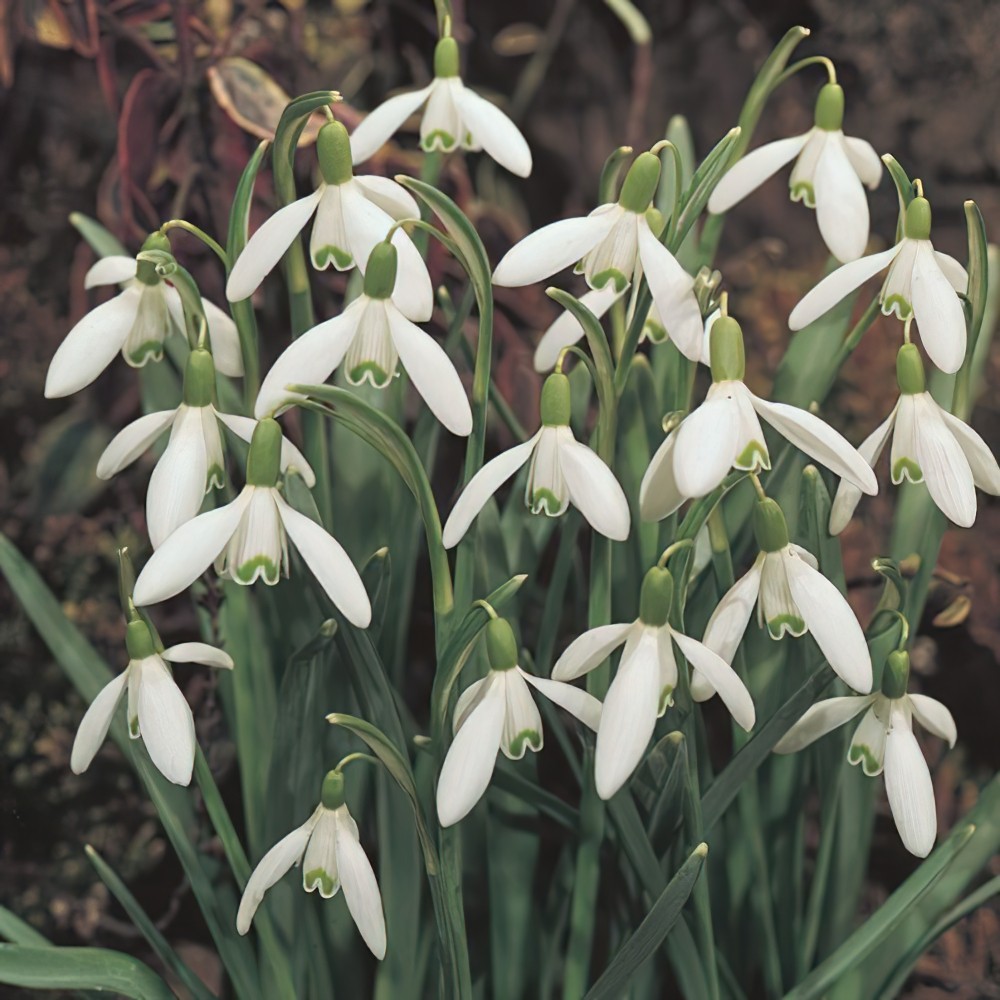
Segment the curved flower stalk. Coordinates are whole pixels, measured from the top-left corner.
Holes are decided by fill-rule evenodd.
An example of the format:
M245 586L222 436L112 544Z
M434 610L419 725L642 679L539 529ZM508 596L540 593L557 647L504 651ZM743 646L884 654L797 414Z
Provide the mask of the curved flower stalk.
M598 667L618 646L625 644L620 663L604 702L596 741L595 784L601 799L610 799L626 782L642 760L658 719L673 702L673 694L678 682L678 669L673 648L675 643L690 665L694 676L703 675L708 684L706 698L718 692L734 720L748 732L755 724L755 710L750 694L731 666L709 647L673 629L667 622L675 585L671 574L666 568L654 567L647 572L641 589L639 618L630 623L602 625L585 633L572 642L553 667L552 676L555 681L571 681Z
M650 223L651 206L660 176L660 159L654 152L644 152L637 157L625 178L618 202L601 205L586 217L561 220L530 234L509 250L494 270L494 285L517 287L537 282L575 263L592 290L604 290L608 296L597 303L606 309L611 303L611 288L619 294L645 276L660 323L683 354L694 361L700 356L703 332L701 312L694 290L694 280L659 240L662 223L659 213L652 210L655 232Z
M820 281L795 307L789 317L789 329L796 331L812 323L870 278L888 268L888 272L879 295L882 312L886 315L894 314L908 326L915 320L928 356L937 367L947 373L955 373L963 362L966 349L966 320L960 296L968 290L968 275L964 267L951 256L935 250L930 239L932 207L924 197L915 197L905 210L903 237L892 249L845 264Z
M357 164L369 159L403 124L410 115L426 104L420 130L420 146L426 151L440 150L450 152L458 148L474 151L483 150L504 168L521 177L529 177L532 167L531 150L519 129L501 110L465 86L459 75L459 52L457 43L451 36L438 40L434 54L434 80L427 87L390 98L368 114L350 136L353 163Z
M311 218L315 215L310 243L310 255L313 267L320 271L332 265L341 272L357 266L364 273L371 250L393 230L392 241L401 258L401 273L396 295L405 311L422 320L430 317L433 305L433 291L427 268L416 246L401 228L394 228L399 220L420 219L419 208L410 194L396 182L379 176L354 177L352 170L349 138L342 123L332 120L319 129L317 152L322 180L315 192L278 210L254 233L232 268L226 287L227 298L234 303L250 296L270 273Z
M842 130L844 95L841 87L832 81L822 88L816 102L814 127L804 134L767 144L741 158L722 178L709 199L708 210L718 215L729 210L792 160L796 161L790 177L790 198L815 210L820 232L830 252L841 262L853 261L864 252L869 236L869 211L864 185L873 190L879 185L882 173L882 162L870 143L862 139L845 136Z
M342 362L349 382L356 386L368 381L377 388L385 388L397 374L400 361L414 385L438 420L455 435L468 436L472 429L472 412L460 378L446 352L430 335L411 322L411 318L426 320L430 315L411 316L398 296L403 276L397 266L397 249L392 243L380 242L372 250L365 275L364 290L339 316L321 323L294 340L277 360L263 382L254 408L258 418L276 414L303 399L287 390L287 385L323 383Z
M628 537L630 522L628 502L613 472L591 449L576 440L570 427L570 390L567 376L553 372L544 382L541 400L541 428L527 441L501 454L484 465L471 479L458 499L442 530L445 548L452 548L460 542L474 519L493 494L524 465L530 463L524 502L534 514L563 515L572 501L595 530L613 540L622 541Z
M174 530L197 515L206 493L225 484L225 465L220 423L249 443L257 422L249 418L220 412L215 407L215 369L212 356L207 350L197 348L189 353L184 376L183 401L177 408L144 415L125 427L114 437L100 457L96 470L99 478L109 479L136 460L169 428L169 443L153 470L147 493L146 506L147 528L153 548L159 547ZM294 466L310 488L316 482L310 466L292 442L284 437L281 448L281 470Z
M703 643L731 664L756 604L759 626L766 626L772 639L780 639L787 633L797 637L809 632L834 671L854 690L867 693L872 689L872 664L863 631L849 604L836 587L819 572L816 559L804 548L789 543L787 528L781 509L773 500L764 497L755 504L753 519L754 531L760 551L751 568L723 597L706 626ZM712 680L696 676L692 680L692 693L697 700L704 700Z
M841 435L808 411L786 404L765 401L752 393L742 381L745 369L743 339L739 324L730 317L719 317L711 327L711 366L713 383L703 404L685 417L676 430L670 432L652 458L640 486L640 512L644 520L660 520L677 510L687 499L705 496L718 486L731 469L755 472L772 466L758 417L762 417L793 445L870 495L877 493L877 481L868 463Z
M334 605L356 627L367 628L371 618L371 606L359 574L343 548L322 526L289 505L278 487L283 436L278 423L269 417L258 422L253 432L247 464L247 484L232 503L200 515L178 527L153 554L136 581L133 600L140 607L168 599L188 587L215 561L217 571L240 585L250 585L261 577L266 585L275 585L282 574L288 576L288 543L289 539Z
M976 487L995 496L1000 495L1000 465L981 436L964 422L940 406L926 389L925 375L922 361L915 345L907 344L900 348L897 357L897 380L902 394L888 417L860 446L859 453L874 467L891 436L891 480L897 486L905 479L913 483L925 483L933 501L946 516L958 526L969 527L974 523L977 512ZM831 534L839 534L849 523L861 496L853 484L841 481L831 508L829 528Z
M459 697L454 712L454 739L443 762L438 781L436 799L439 821L444 828L457 823L471 811L488 787L499 750L512 760L521 759L528 748L537 753L543 746L542 721L530 691L533 687L596 732L601 715L601 704L593 695L573 686L529 674L519 666L517 646L512 629L506 619L494 618L486 626L486 642L490 668L486 677L471 684Z
M224 651L199 642L183 643L164 650L159 638L134 611L126 629L126 645L130 660L124 672L113 679L96 696L81 721L72 748L70 765L75 775L86 771L106 737L118 705L127 690L127 718L129 737L135 739L142 738L153 764L170 781L179 785L188 785L191 779L196 748L195 725L191 709L172 677L168 663L197 663L218 668L233 669L233 661Z
M102 258L91 267L85 278L85 289L116 283L124 287L118 295L87 313L66 336L53 357L47 375L44 393L47 398L65 397L87 386L101 374L119 351L131 367L142 367L148 362L162 360L164 342L170 334L183 333L185 326L182 302L177 289L156 273L154 263L116 255ZM227 313L202 297L209 341L218 370L228 376L243 376L243 365L236 325ZM152 233L144 243L141 249L170 251L169 238L159 233Z
M918 857L926 857L934 846L937 832L937 820L933 786L927 764L912 730L914 717L926 729L954 747L958 735L953 716L942 703L924 695L906 693L909 669L908 653L897 650L889 655L883 675L881 691L864 696L836 697L813 705L773 748L777 754L795 753L865 712L849 747L847 758L851 765L860 765L867 776L872 777L884 773L889 805L898 831L906 849Z
M343 775L338 768L327 773L323 781L320 803L306 822L279 841L265 854L249 878L238 908L236 923L239 934L246 935L266 891L276 884L292 867L302 865L303 887L308 893L318 889L321 898L330 899L342 888L348 909L365 943L378 960L383 960L386 950L386 933L382 901L377 881L370 862L360 843L358 827L346 806Z

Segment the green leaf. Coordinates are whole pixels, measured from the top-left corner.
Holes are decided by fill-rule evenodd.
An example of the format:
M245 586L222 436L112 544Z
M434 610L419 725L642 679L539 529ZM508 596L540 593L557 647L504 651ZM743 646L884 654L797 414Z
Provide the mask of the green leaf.
M670 250L675 250L679 247L707 204L710 197L718 183L739 156L742 133L739 125L726 133L709 153L694 174L689 185L682 198L682 207L676 227L673 231Z
M174 994L164 982L144 963L128 955L107 949L76 947L41 947L0 943L0 983L34 989L78 989L89 988L108 991L135 1000L174 1000Z
M99 257L114 256L132 256L121 242L100 223L84 214L78 212L74 212L69 215L69 221Z
M41 947L52 946L48 940L31 926L4 907L0 906L0 937L15 944L36 946Z
M633 150L632 146L619 146L608 156L602 169L598 186L598 204L605 204L617 200L618 188L621 175L628 159L632 156Z
M660 895L640 925L616 954L601 976L586 995L586 1000L601 1000L622 997L632 976L654 953L676 922L695 885L708 852L708 844L700 843Z

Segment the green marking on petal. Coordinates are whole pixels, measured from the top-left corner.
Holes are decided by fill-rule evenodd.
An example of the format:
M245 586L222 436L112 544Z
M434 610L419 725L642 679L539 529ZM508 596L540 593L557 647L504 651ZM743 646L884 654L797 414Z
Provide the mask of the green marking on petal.
M806 629L804 621L800 617L789 614L782 614L767 621L768 631L772 638L779 639L787 632L795 636L802 635Z
M206 493L210 491L214 488L222 488L225 484L225 471L220 465L214 464L209 469L206 478Z
M899 485L905 478L912 483L918 483L923 482L924 477L921 469L917 462L905 456L898 459L892 466L891 475L892 480L895 485Z
M234 575L237 581L244 584L252 583L258 573L267 585L274 585L278 582L280 574L278 566L268 556L260 555L245 562L234 571Z
M815 200L815 192L812 184L805 181L798 181L790 186L790 197L793 202L803 202L809 209L815 209L816 205Z
M886 315L890 315L894 312L900 320L905 321L911 318L913 314L912 305L900 294L895 293L883 299L882 306L882 312Z
M130 736L133 739L137 739L140 735L138 716L133 716L129 721L128 727Z
M383 389L390 383L395 373L387 373L380 365L373 361L366 361L357 365L348 372L348 380L352 385L361 386L367 379L374 388Z
M540 733L533 729L527 729L520 732L511 740L509 748L511 755L515 757L521 757L525 751L525 744L536 752L542 747L542 739Z
M324 268L332 260L336 268L340 270L347 270L354 266L354 258L350 253L332 245L326 245L317 249L313 256L315 267Z
M163 356L163 343L159 340L150 340L142 343L136 348L129 351L126 356L127 363L133 367L141 367L150 361L159 362Z
M665 327L654 320L647 318L644 324L643 329L642 336L647 339L653 344L658 345L667 341L668 337L668 333Z
M609 268L592 275L591 284L594 289L603 289L608 283L613 283L616 291L621 292L625 290L630 283L630 279L623 274L618 268Z
M771 466L769 455L766 446L761 442L754 440L749 442L742 452L734 459L733 466L738 469L748 471L762 469L769 470Z
M532 513L537 514L543 513L548 516L558 516L562 513L563 503L553 492L545 488L540 488L535 490L532 497L531 508Z
M658 707L658 716L662 716L666 711L668 707L672 706L674 702L673 693L674 687L667 685L661 690Z
M446 131L438 129L433 131L421 139L420 144L422 149L426 152L430 152L439 149L445 152L449 152L455 149L458 143L455 137Z
M328 898L333 896L339 886L337 882L322 868L317 868L306 873L304 877L304 886L307 891L312 891L319 887L320 894L324 897Z
M873 776L877 774L881 768L881 763L872 752L871 748L864 744L855 744L850 745L848 757L849 761L852 765L862 764L864 773L869 776Z

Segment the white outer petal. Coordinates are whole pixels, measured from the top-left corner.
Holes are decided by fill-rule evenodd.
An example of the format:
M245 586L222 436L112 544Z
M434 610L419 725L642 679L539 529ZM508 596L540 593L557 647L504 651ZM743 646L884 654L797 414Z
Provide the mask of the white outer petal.
M946 706L937 700L922 694L911 694L907 697L913 716L925 729L947 742L952 749L957 741L957 729L953 716Z
M200 642L187 642L172 646L164 651L161 655L163 659L173 663L197 663L215 668L232 669L234 665L232 658L224 651L216 647Z
M602 707L598 699L584 690L562 682L534 676L517 668L526 681L553 702L567 711L593 731L598 731Z
M569 438L559 442L558 459L568 488L571 501L581 512L594 530L615 541L624 541L628 537L630 525L630 513L627 499L613 472L596 453L583 444Z
M837 490L832 503L829 524L830 535L837 535L844 529L851 519L862 494L861 490L847 479L842 479ZM858 449L858 454L873 468L885 447L895 423L898 402L886 419L862 443Z
M370 862L352 828L353 824L342 822L340 815L341 809L346 812L346 806L342 806L338 811L335 837L337 866L346 904L363 939L377 959L383 959L386 951L386 931L381 897L377 881Z
M811 131L801 135L780 140L762 146L741 158L722 178L713 191L708 203L708 211L714 214L720 214L727 211L753 191L798 155L811 135Z
M671 628L670 635L694 670L703 674L718 694L733 718L744 730L749 732L755 724L755 708L750 694L743 682L727 662L705 645Z
M105 480L109 479L134 461L147 450L172 422L177 411L175 409L156 412L144 415L126 426L112 439L98 460L96 471L98 477Z
M676 432L671 430L652 457L640 485L639 502L641 518L646 521L659 521L676 511L688 498L678 487L674 470L674 453L676 442Z
M257 865L250 877L244 890L239 906L236 923L238 932L243 935L248 932L254 915L266 891L274 885L294 866L300 863L315 824L315 815L307 823L288 834L269 849Z
M599 626L581 634L569 645L556 662L552 670L552 679L562 682L570 681L584 675L595 668L610 656L611 652L626 640L630 631L637 626L635 622Z
M389 178L378 175L354 176L354 182L363 189L366 198L386 212L396 220L420 219L420 209L412 195L401 185Z
M964 266L953 257L945 253L935 250L933 254L938 266L957 293L966 294L968 287L968 274Z
M812 705L774 746L773 752L781 754L796 753L851 720L872 704L873 696L848 696L831 698Z
M882 176L883 166L881 159L870 143L863 139L856 137L843 136L843 140L848 158L852 167L864 185L873 190L878 187Z
M78 728L71 751L70 767L74 774L82 774L89 766L106 737L115 711L123 693L128 677L127 670L106 684L97 695L85 713Z
M96 262L87 272L84 279L84 288L89 290L94 287L113 284L122 284L134 278L137 272L137 258L120 255L111 255L102 258Z
M146 502L147 529L154 549L162 545L172 532L198 514L204 499L209 468L207 451L200 408L182 406L173 424L168 445L157 463L150 478Z
M919 857L927 857L934 845L937 832L937 820L933 786L928 767L904 713L895 707L892 713L892 727L886 739L884 775L890 808L902 841L907 850Z
M679 491L689 497L705 496L721 483L726 474L732 467L736 454L740 425L737 403L732 395L718 394L710 397L683 420L675 432L674 459L673 463L675 480Z
M965 453L942 416L942 410L928 393L914 395L915 458L920 468L932 499L948 518L961 527L970 527L975 521L977 506L973 473Z
M912 268L911 289L913 313L923 344L931 361L945 373L955 373L961 366L965 356L967 335L964 309L956 291L936 260L930 241L920 241Z
M870 220L867 199L862 183L849 158L842 133L834 133L828 138L817 165L814 181L817 221L821 235L833 255L842 262L855 260L863 254L868 241Z
M532 168L532 157L530 149L523 135L511 119L500 109L462 84L454 90L453 97L461 116L463 125L471 134L475 144L479 146L499 164L519 177L526 177L530 175Z
M976 486L993 495L1000 495L1000 465L983 438L970 426L945 410L941 408L940 415L946 426L958 443L968 461Z
M353 163L357 164L370 158L427 99L434 83L422 89L397 95L384 102L368 114L350 136L350 141Z
M192 774L196 747L194 721L191 709L161 658L155 655L134 664L132 669L139 670L138 697L138 712L139 730L152 762L168 780L179 785L189 785Z
M737 581L722 598L709 620L702 640L705 646L715 652L727 663L731 663L746 630L759 594L764 555L760 553L747 573Z
M316 482L314 472L302 453L291 441L287 436L283 435L279 463L282 472L286 472L291 468L299 473L308 487L312 488ZM258 421L253 418L216 411L216 415L221 422L242 440L250 443Z
M231 377L241 377L244 373L242 353L237 326L229 313L203 297L201 301L205 314L209 340L216 369L222 374Z

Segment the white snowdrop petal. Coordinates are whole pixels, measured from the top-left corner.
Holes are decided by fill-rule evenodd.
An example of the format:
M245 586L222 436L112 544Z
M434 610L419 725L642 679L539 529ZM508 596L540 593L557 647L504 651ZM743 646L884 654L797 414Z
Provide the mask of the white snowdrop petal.
M722 178L712 193L708 203L708 211L714 214L720 214L727 211L757 188L798 155L812 133L808 132L801 135L780 140L764 145L742 157Z
M532 168L532 158L530 149L523 135L511 119L497 107L463 85L455 88L453 95L464 126L472 135L474 142L502 166L519 177L526 177L530 175Z
M360 628L367 628L371 620L371 605L359 573L343 548L323 527L297 511L275 491L274 498L283 525L292 543L329 598L351 623Z
M551 701L567 711L589 728L596 732L599 726L602 706L598 699L584 690L562 682L534 676L521 670L525 680Z
M821 280L794 308L789 317L789 328L794 331L801 329L818 319L866 281L887 267L903 246L903 241L891 249L846 263Z
M623 643L634 626L634 623L621 623L600 626L585 632L572 641L556 662L552 670L552 680L567 682L582 676L595 668L606 660L613 650Z
M244 936L248 931L256 911L266 891L274 885L295 865L299 863L308 843L312 830L312 823L307 823L288 834L267 851L252 873L244 890L238 909L236 924L239 933Z
M703 497L719 485L732 466L736 454L740 425L737 406L733 396L721 394L707 400L686 417L674 433L676 437L673 465L677 488L687 497Z
M688 499L678 487L674 470L674 450L676 442L676 432L672 431L667 436L652 457L640 485L639 504L641 518L646 521L659 521L673 513Z
M759 595L764 554L759 554L748 572L738 580L722 598L709 620L702 640L705 646L716 653L726 662L731 664L740 643L745 633Z
M443 542L446 548L451 548L459 543L476 516L494 493L528 461L541 432L537 432L531 439L504 452L485 464L472 478L461 493L444 526L443 533Z
M337 865L346 905L363 939L377 959L383 959L386 951L386 931L381 897L377 881L369 859L350 827L339 819L336 828L336 845Z
M415 199L404 187L392 179L378 175L354 176L355 183L361 187L367 199L375 204L396 220L420 219L420 210Z
M393 234L392 243L397 250L398 262L396 280L392 295L393 302L406 317L415 322L425 322L430 319L433 313L434 302L432 282L425 262L409 235L400 228Z
M358 164L370 158L428 98L434 85L433 83L427 87L395 96L384 102L366 116L350 136L350 142L353 163Z
M522 758L528 749L538 752L543 746L543 731L541 717L524 677L516 668L502 672L506 703L505 719L501 739L501 750L508 759L517 760Z
M957 740L957 727L954 719L947 707L937 700L922 694L909 694L907 698L914 717L918 720L923 727L933 734L946 741L950 747L954 747Z
M456 701L453 717L453 733L459 730L468 716L478 705L486 693L488 677L473 682L461 693Z
M292 468L301 475L306 485L311 489L315 484L315 476L314 472L302 453L287 437L283 435L279 460L282 473ZM255 418L245 417L241 415L224 413L216 411L216 415L220 421L239 438L249 443L258 422Z
M865 140L857 137L844 136L843 140L847 156L853 169L864 185L873 190L878 187L882 176L883 164L873 146Z
M200 642L187 642L172 646L161 654L162 658L173 663L196 663L212 667L224 669L232 669L234 665L232 658L224 651L216 647Z
M832 502L829 525L830 535L838 535L850 521L863 492L848 479L842 479ZM896 414L895 406L888 418L872 432L858 448L858 453L872 468L876 464L888 440L895 422Z
M886 739L884 776L890 808L900 836L906 849L918 857L927 857L934 845L937 832L937 821L933 787L927 764L903 712L894 709L892 716L892 727Z
M136 663L132 669L139 670L138 697L138 712L139 730L152 762L168 780L179 785L189 785L192 774L196 747L194 722L190 707L161 658L155 655Z
M969 527L974 523L977 511L974 478L969 462L959 442L941 416L941 409L928 394L914 397L914 457L923 473L924 481L933 500L946 516L958 526Z
M845 696L827 699L811 706L774 746L773 752L783 754L798 752L829 733L847 723L872 703L872 696Z
M558 460L568 488L571 501L581 512L594 530L616 541L623 541L628 537L630 524L630 513L627 499L613 472L594 451L580 442L567 438L559 443Z
M924 346L931 361L945 373L954 373L961 367L966 351L966 326L964 310L956 292L936 261L929 241L921 241L913 266L911 284L913 315Z
M114 437L105 449L98 462L96 472L97 476L102 479L109 479L141 456L173 421L176 410L164 410L144 415L126 426Z
M174 421L168 445L155 467L151 476L146 501L147 528L153 548L159 548L174 530L197 515L205 497L208 473L208 458L200 409L182 406Z
M869 777L874 777L882 773L884 761L887 724L883 717L888 717L888 701L881 695L871 696L871 706L864 715L853 736L848 751L848 762L855 766L860 765L865 775Z
M70 762L71 771L76 774L82 774L89 766L106 737L115 711L124 691L129 672L125 671L108 682L96 696L82 718L73 743Z
M1000 495L1000 465L987 444L977 432L957 417L941 409L940 415L946 426L958 443L968 462L972 473L975 485L993 495Z
M94 287L113 284L122 284L136 277L137 261L135 257L112 255L101 258L87 271L84 280L84 288L89 290Z
M814 182L817 222L821 235L833 255L842 262L854 261L864 253L869 234L869 210L864 188L847 155L842 136L831 136L825 145L817 166Z
M242 377L244 373L242 354L237 326L229 313L205 298L201 299L205 315L209 340L216 369L222 374L231 377Z
M968 287L968 274L964 266L953 257L945 253L934 250L933 256L944 276L956 291L961 294L966 294Z
M132 286L89 312L72 328L60 345L52 359L47 373L44 392L46 398L58 398L70 395L89 384L100 375L123 346L136 318L142 291L140 287Z
M671 636L694 670L703 674L718 694L735 721L746 731L751 731L755 722L755 709L749 691L729 664L705 645L675 630L671 630Z
M543 333L534 353L534 367L537 372L542 373L549 371L554 367L562 350L580 341L584 336L584 329L574 315L567 310L563 310L559 316ZM600 289L588 291L579 299L599 320L623 293L617 291L612 282Z

